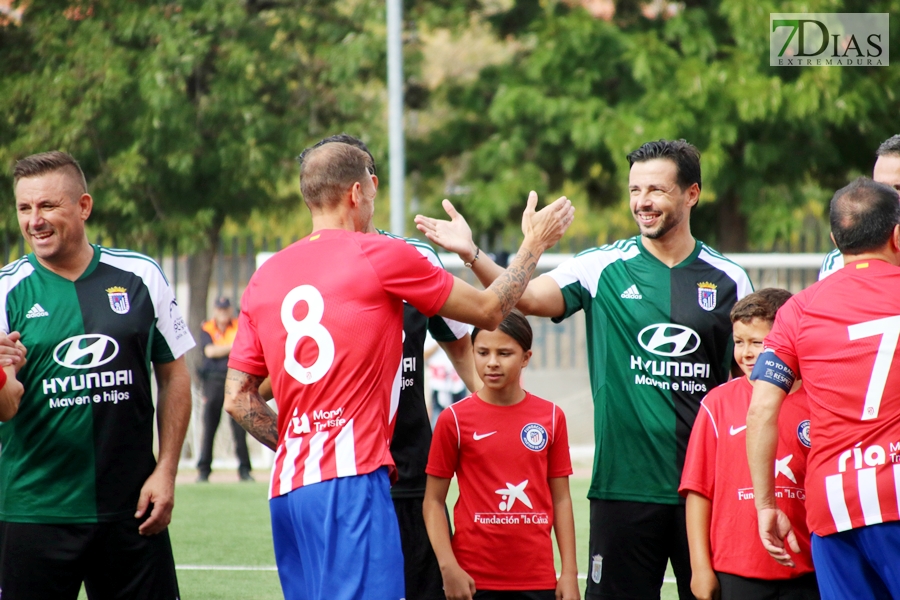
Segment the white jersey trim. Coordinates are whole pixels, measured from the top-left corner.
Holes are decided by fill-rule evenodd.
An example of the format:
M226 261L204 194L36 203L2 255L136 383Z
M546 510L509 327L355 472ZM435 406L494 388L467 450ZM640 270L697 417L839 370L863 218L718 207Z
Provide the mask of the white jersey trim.
M444 267L437 254L430 246L426 246L421 242L407 238L401 238L415 248L435 266L443 269ZM462 339L465 335L469 333L469 329L468 325L454 320L435 315L435 317L442 319L448 328L457 340Z
M709 409L703 401L700 405L705 411L708 415L713 427L715 436L718 440L719 435L718 433L717 424L713 415Z
M583 288L588 290L592 298L596 297L602 272L607 267L615 262L628 260L636 257L640 254L640 250L636 242L632 239L627 239L611 245L604 246L583 252L570 259L564 261L560 266L546 274L562 289L574 283L579 283Z
M159 265L148 257L134 252L112 249L100 248L100 262L134 274L140 277L150 294L152 300L157 321L156 327L163 336L176 359L195 346L195 342L188 329L175 298L174 292L165 278Z
M702 243L701 251L697 258L709 264L725 274L734 281L737 287L737 301L754 291L749 277L744 269L732 261L719 254Z
M841 269L844 265L844 260L843 256L837 248L835 248L825 256L818 275L818 280L821 280Z
M35 272L35 270L26 257L22 257L0 270L0 329L5 333L9 333L9 321L7 313L7 299L12 290L22 281Z

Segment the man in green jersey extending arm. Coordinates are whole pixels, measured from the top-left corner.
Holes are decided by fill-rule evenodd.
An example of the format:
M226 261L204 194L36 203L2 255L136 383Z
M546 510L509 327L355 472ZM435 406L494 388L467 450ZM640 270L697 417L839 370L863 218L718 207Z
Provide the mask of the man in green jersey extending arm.
M731 364L731 306L753 288L742 269L691 235L690 211L698 203L701 185L700 154L688 142L663 140L646 143L628 155L630 206L641 235L580 253L556 269L531 281L517 306L526 313L561 320L583 309L586 315L588 353L594 409L595 453L592 483L588 496L591 502L590 558L586 599L659 598L667 561L672 560L681 600L693 598L683 502L677 492L690 431L704 393L727 380ZM500 269L476 247L464 218L445 200L450 222L416 216L417 226L432 241L458 255L486 285Z

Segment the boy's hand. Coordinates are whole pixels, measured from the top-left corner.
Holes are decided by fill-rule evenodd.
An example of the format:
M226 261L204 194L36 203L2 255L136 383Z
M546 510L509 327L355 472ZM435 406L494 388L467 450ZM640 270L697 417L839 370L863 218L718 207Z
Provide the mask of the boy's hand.
M556 590L556 600L580 600L580 593L577 578L577 573L572 573L570 574L563 574L560 576Z
M712 569L693 569L690 587L692 592L697 600L718 600L720 597L720 586L716 576Z
M449 567L442 569L442 575L444 591L447 600L471 600L476 590L475 583L473 579L461 568L457 564Z

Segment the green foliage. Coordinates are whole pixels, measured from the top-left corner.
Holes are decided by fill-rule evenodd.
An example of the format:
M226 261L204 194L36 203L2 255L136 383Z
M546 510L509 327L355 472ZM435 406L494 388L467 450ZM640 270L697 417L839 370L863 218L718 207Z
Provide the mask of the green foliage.
M233 2L229 0L188 0L180 2L101 0L80 4L45 0L30 2L20 26L0 27L0 83L5 95L0 163L7 167L24 155L55 148L67 150L83 163L95 201L94 227L121 239L178 238L186 251L206 247L227 218L244 222L255 208L300 208L294 156L307 145L338 130L379 132L376 116L380 114L380 98L368 85L384 71L384 32L375 19L383 8L373 0L346 2ZM2 185L2 199L11 201L11 183Z
M511 12L532 14L531 19L514 32L498 25L498 33L515 35L522 49L510 63L485 69L472 85L433 90L433 102L442 99L453 107L453 117L411 144L421 150L411 168L421 171L432 187L421 195L435 199L424 210L437 213L443 185L478 229L496 233L513 228L528 189L535 188L551 199L561 193L586 196L586 210L580 213L600 242L611 235L633 235L634 225L628 221L626 153L648 140L687 138L703 153L703 195L693 223L696 234L730 251L771 244L775 237L796 237L811 219L820 219L832 192L858 173L870 174L877 144L900 129L897 95L900 71L889 68L775 68L768 66L769 22L770 12L898 12L900 1L745 2L740 0L689 1L671 18L648 19L640 13L640 3L618 2L612 23L593 17L574 3L543 2L538 13L523 10L533 2L517 1ZM900 37L894 16L891 45L895 47ZM447 190L446 180L458 182Z

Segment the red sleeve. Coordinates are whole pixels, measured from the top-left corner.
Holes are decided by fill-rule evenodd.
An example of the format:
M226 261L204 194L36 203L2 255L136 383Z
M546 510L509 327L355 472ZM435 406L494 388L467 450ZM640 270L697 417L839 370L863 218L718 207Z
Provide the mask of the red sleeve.
M569 448L566 421L564 413L559 407L554 405L554 417L552 441L550 445L548 456L548 478L561 477L570 476L573 472Z
M799 363L795 346L800 321L802 314L801 295L791 297L778 311L772 328L765 339L765 348L773 350L778 358L790 367L798 378L800 377L799 368Z
M453 276L445 270L434 265L417 250L405 242L380 236L365 236L363 251L373 268L387 294L404 300L428 317L435 315L445 303L452 289L453 283Z
M1 368L0 369L0 388L1 388L7 383L8 379L8 377L5 371L5 369Z
M439 415L433 434L426 470L427 475L449 479L453 477L457 469L459 452L459 446L458 427L454 411L450 407Z
M701 402L701 406L691 432L679 491L681 495L686 497L688 491L696 492L712 500L715 486L716 453L718 440L717 425L714 412L715 406L714 397L711 393Z
M252 303L252 291L255 287L255 283L253 278L245 290L241 300L241 310L238 322L238 330L229 356L228 367L253 375L264 377L269 374L265 362L263 350L256 325L249 316L249 310Z

